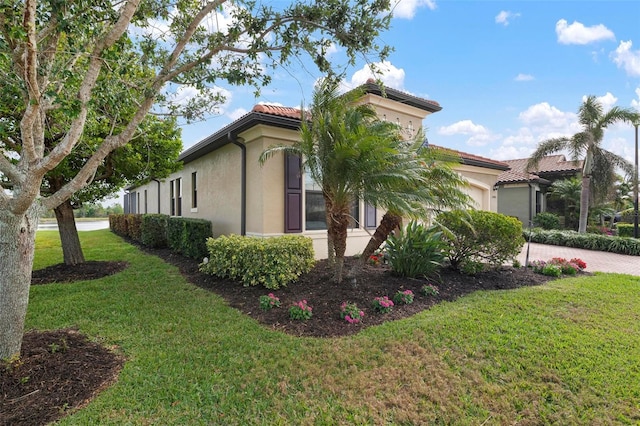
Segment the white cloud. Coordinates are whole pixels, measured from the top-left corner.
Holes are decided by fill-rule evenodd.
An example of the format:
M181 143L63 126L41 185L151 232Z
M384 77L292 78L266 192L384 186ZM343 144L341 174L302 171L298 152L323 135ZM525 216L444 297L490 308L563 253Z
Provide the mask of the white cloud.
M516 18L520 16L520 13L513 13L509 11L501 11L495 18L495 22L502 25L507 26L510 24L510 20Z
M466 143L471 146L484 146L500 137L498 135L494 135L490 130L483 126L478 124L474 124L471 120L462 120L451 125L440 127L437 132L438 134L446 136L461 135L470 136Z
M619 46L612 54L613 60L619 68L624 68L627 74L631 76L640 76L640 50L632 51L632 41L621 41Z
M432 10L436 9L437 5L435 0L393 0L391 4L391 8L394 18L411 19L414 17L416 12L418 8L426 6L428 9Z
M542 102L531 106L519 114L519 118L526 126L531 127L534 133L543 133L569 135L576 133L575 128L577 118L575 113L561 111L555 107L546 102Z
M639 87L635 89L635 92L638 99L634 99L631 101L631 105L636 111L640 112L640 87Z
M234 110L227 112L227 114L226 115L234 121L240 118L249 112L246 109L242 108L238 108Z
M579 44L583 45L602 40L615 40L615 36L613 32L601 24L588 27L581 23L576 21L569 25L565 19L560 19L556 24L556 33L558 37L558 42L562 44Z
M517 81L531 81L535 79L532 75L528 74L519 73L515 78L514 80Z
M388 61L380 62L372 64L376 72L374 73L371 66L367 64L362 68L354 73L349 82L345 82L345 86L347 86L347 90L363 84L370 78L381 80L385 86L400 90L404 90L405 71L401 68L397 68Z

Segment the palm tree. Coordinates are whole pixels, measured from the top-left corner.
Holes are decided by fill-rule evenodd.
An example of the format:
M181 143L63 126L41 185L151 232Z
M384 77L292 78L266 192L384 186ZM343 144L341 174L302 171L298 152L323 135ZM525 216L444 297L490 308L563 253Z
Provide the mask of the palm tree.
M302 168L322 190L325 206L329 260L333 263L335 282L342 283L348 226L351 219L350 212L352 204L361 200L377 206L394 206L396 212L407 212L416 211L425 185L427 164L418 153L422 140L402 141L401 130L396 124L379 120L372 106L356 103L364 95L359 89L340 95L337 81L327 78L320 83L314 92L312 104L309 113L309 121L302 120L300 141L290 146L272 146L263 152L260 158L261 164L278 152L294 153L303 157Z
M580 205L581 189L582 184L580 179L573 177L556 181L551 185L549 193L550 197L562 201L563 205L565 221L565 228L569 228L575 230L576 226L576 214Z
M528 162L528 170L535 170L540 160L547 155L567 150L574 161L583 160L580 205L579 225L578 231L585 234L590 203L590 196L592 192L596 198L602 198L615 181L615 172L618 167L631 174L634 166L623 158L601 147L605 128L617 122L623 122L632 123L638 119L638 114L629 109L615 107L604 113L602 104L591 94L584 101L580 107L578 113L579 122L582 127L582 131L570 137L553 138L540 143Z

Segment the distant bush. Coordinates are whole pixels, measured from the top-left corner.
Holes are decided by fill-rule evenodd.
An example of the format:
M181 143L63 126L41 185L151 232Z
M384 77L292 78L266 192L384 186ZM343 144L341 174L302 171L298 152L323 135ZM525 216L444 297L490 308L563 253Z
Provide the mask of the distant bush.
M640 239L583 233L582 234L575 231L546 231L535 227L532 231L524 230L523 233L526 238L536 243L555 245L579 248L631 255L640 256Z
M260 284L269 289L277 289L291 282L296 281L301 274L310 271L315 262L312 242L311 238L300 236L286 236L266 238L246 237L235 235L209 238L206 243L209 255L208 261L201 264L199 269L203 272L220 277L241 281L246 287Z
M634 224L620 223L619 222L616 226L617 232L617 236L622 237L633 237L634 235Z
M485 265L491 268L498 268L504 264L513 262L519 253L525 241L522 236L522 224L518 219L501 214L487 211L476 210L458 211L441 212L437 217L437 221L444 229L443 235L448 244L447 255L452 267L470 274L474 274L484 269Z
M559 216L555 214L548 212L541 212L536 215L533 220L533 224L538 227L549 230L550 229L560 229L560 223Z
M442 239L442 232L435 228L428 228L412 220L407 226L395 235L391 235L386 242L386 255L393 273L396 275L414 278L421 276L427 277L433 274L442 267L445 257L444 251L448 245Z

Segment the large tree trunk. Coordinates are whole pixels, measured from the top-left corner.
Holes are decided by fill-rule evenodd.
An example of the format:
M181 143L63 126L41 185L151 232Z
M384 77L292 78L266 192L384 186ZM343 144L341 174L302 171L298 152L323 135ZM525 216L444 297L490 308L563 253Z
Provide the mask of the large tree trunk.
M586 233L589 209L590 183L590 176L583 176L582 181L580 203L579 225L578 230L579 233Z
M37 210L33 205L24 215L15 215L5 209L0 210L0 359L5 359L19 355L23 336L24 324L28 303L35 246L35 239L38 223Z
M67 200L54 209L57 221L63 253L64 263L67 265L74 265L84 263L85 259L83 254L75 221L73 209L71 202Z
M403 221L401 216L391 212L386 212L381 220L372 237L365 248L360 257L352 267L346 277L351 281L354 286L357 284L357 277L369 258L387 239L393 230L399 227Z

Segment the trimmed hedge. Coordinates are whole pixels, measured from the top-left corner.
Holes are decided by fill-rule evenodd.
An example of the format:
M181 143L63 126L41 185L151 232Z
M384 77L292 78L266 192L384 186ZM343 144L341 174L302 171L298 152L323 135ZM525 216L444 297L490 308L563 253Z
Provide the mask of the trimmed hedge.
M212 237L211 222L200 219L194 219L178 217L169 217L167 224L167 242L169 247L174 251L191 258L198 259L202 259L207 256L207 239Z
M167 238L167 228L168 216L160 214L145 214L142 216L141 233L141 241L143 245L153 248L164 248L168 247Z
M205 273L242 282L244 286L252 286L260 284L269 289L277 289L297 280L300 275L311 270L315 262L312 242L311 238L300 236L285 236L265 238L249 237L232 235L207 239L207 247L210 255L209 259L200 265L200 270Z
M201 259L207 256L206 240L212 236L211 222L206 220L176 217L159 214L118 214L109 216L110 228L116 234L133 240L149 247L158 248L169 247L174 251L188 257Z
M545 244L571 247L630 255L640 256L640 239L602 235L598 234L579 233L575 231L548 231L536 228L530 231L524 229L523 234L526 239L530 238L531 242Z
M447 255L452 267L469 274L474 274L483 270L486 266L496 269L508 262L513 262L520 252L525 241L522 236L522 223L516 218L493 212L477 210L462 211L461 210L444 212L437 216L437 221L443 228L443 235L449 244Z

